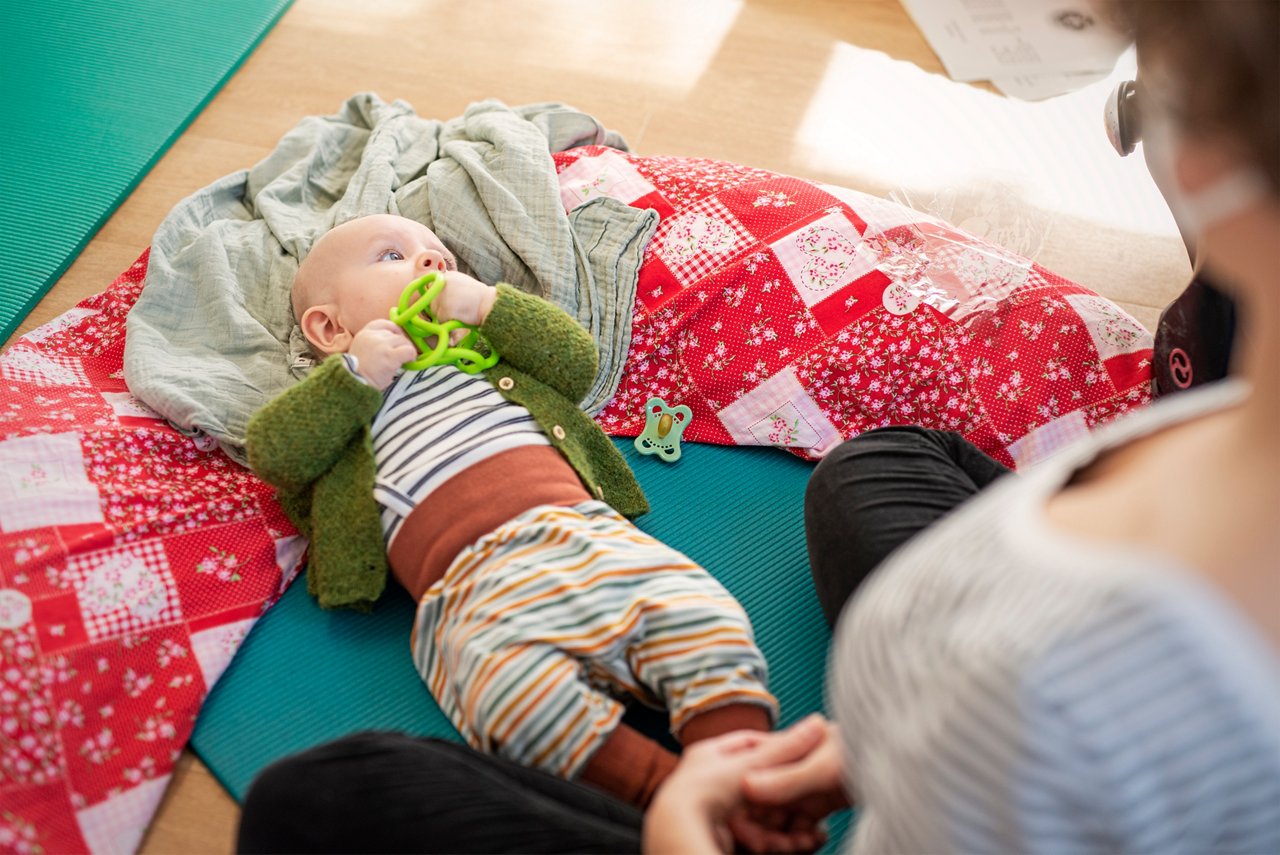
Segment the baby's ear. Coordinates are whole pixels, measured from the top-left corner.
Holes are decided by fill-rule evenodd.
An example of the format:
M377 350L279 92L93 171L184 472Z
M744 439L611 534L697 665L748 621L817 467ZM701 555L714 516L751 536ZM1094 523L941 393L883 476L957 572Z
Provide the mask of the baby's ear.
M304 312L299 324L304 336L316 350L325 355L346 351L350 345L352 336L338 320L336 316L335 307L331 304L312 306Z

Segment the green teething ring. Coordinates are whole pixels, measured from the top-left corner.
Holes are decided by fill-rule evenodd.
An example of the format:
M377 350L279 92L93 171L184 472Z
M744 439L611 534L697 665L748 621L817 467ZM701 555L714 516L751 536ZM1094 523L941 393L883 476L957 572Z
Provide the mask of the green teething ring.
M390 310L390 319L402 328L414 344L421 356L403 365L406 370L420 370L430 366L452 364L467 374L474 374L497 365L500 357L475 327L454 319L440 322L430 310L431 304L447 284L443 273L431 272L410 283L402 292L397 306ZM453 346L449 344L451 332L465 328L469 332ZM475 349L478 343L484 345L486 353Z

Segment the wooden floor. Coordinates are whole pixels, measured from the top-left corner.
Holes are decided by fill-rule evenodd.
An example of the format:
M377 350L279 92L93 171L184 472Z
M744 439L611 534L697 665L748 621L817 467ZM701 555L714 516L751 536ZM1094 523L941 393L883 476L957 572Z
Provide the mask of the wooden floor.
M304 115L333 113L349 95L366 90L410 102L420 114L441 119L459 115L469 102L493 96L510 104L565 100L624 134L637 153L717 157L942 208L942 213L1121 303L1148 326L1187 279L1186 261L1167 212L1135 157L1121 163L1101 136L1101 88L1036 105L1008 101L986 86L953 83L896 0L471 0L298 0L251 57L112 217L17 333L43 323L105 286L147 246L160 220L179 199L225 174L255 164ZM196 758L186 752L141 851L157 853L229 852L233 848L237 806Z

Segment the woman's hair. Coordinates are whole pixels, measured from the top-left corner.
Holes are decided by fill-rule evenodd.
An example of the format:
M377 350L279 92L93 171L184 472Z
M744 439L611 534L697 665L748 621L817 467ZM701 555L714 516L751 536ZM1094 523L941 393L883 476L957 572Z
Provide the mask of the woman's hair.
M1106 3L1134 38L1143 66L1158 66L1181 91L1180 125L1186 133L1225 133L1242 146L1244 155L1269 178L1273 193L1280 196L1280 0L1110 0Z

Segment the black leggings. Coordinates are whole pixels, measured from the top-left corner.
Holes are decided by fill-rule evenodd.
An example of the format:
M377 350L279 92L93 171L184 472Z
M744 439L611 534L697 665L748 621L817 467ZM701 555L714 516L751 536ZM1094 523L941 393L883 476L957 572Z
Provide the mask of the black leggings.
M369 732L349 736L277 762L258 775L244 802L237 846L239 852L639 852L642 813L595 789L443 741L399 734ZM831 623L856 585L891 551L1008 470L956 434L906 427L875 430L842 444L817 465L804 504L811 566L818 597Z
M818 464L808 484L805 501L805 526L810 566L818 599L829 624L833 626L849 596L882 560L898 547L1010 470L957 434L910 426L875 429L839 445Z
M637 809L595 789L472 750L465 745L389 732L366 732L348 736L279 761L265 769L253 783L244 801L236 851L246 853L417 852L467 853L640 852L642 814Z

